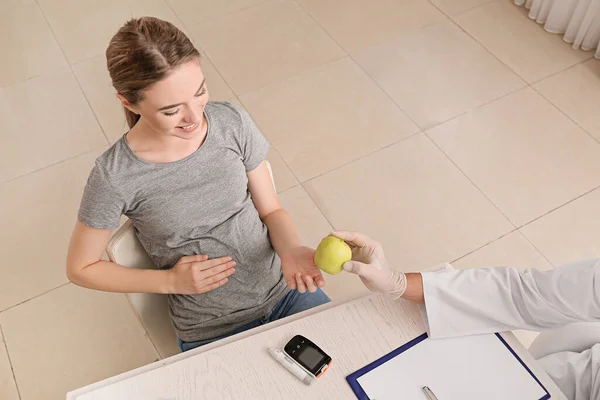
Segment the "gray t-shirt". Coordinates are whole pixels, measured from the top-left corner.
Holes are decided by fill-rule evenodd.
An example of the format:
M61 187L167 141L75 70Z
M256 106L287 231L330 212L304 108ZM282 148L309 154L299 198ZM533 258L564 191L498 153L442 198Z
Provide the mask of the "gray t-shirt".
M230 256L237 262L236 271L226 284L212 291L197 295L168 295L170 311L175 330L181 339L188 342L217 337L267 314L288 291L281 269L281 261L272 247L267 230L251 200L246 173L256 168L265 158L269 145L246 112L227 103L209 102L205 109L208 126L207 138L199 149L184 159L166 164L154 164L146 162L134 155L123 137L97 159L86 186L79 212L79 220L87 226L111 230L117 228L122 214L130 218L136 230L138 238L156 265L162 269L170 268L184 255L206 254L211 258Z

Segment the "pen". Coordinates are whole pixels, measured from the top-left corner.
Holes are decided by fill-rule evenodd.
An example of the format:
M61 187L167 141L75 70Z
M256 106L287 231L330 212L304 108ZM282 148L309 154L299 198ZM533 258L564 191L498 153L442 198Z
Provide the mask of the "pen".
M305 384L310 386L314 379L314 378L305 371L298 365L289 357L284 353L278 349L270 348L269 347L269 351L272 357L288 370L290 372Z
M422 389L423 393L424 393L428 400L438 400L438 399L433 392L428 386L423 386Z

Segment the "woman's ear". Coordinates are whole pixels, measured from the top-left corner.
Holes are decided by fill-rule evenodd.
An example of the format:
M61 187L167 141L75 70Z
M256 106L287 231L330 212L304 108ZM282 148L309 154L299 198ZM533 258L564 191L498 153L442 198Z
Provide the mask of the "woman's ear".
M137 107L130 103L124 96L119 93L116 93L116 95L120 102L122 103L123 107L127 108L130 111L134 113L139 115L140 113Z

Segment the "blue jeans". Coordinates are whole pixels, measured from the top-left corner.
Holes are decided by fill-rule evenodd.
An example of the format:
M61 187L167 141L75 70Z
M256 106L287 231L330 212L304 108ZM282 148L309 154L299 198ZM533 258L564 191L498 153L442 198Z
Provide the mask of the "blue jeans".
M263 317L255 320L232 331L224 335L215 338L202 340L194 342L185 342L178 338L178 342L179 346L182 351L187 351L236 334L277 320L309 309L330 302L329 298L320 288L314 293L300 293L296 290L291 291L274 306L270 313Z

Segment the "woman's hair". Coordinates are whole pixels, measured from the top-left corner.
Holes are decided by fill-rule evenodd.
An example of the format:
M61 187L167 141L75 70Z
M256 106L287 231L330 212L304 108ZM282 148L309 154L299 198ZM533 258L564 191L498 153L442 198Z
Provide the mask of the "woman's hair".
M113 36L106 51L107 65L114 89L128 101L134 105L143 99L143 91L164 78L175 68L189 61L200 58L200 54L186 35L171 23L154 17L144 17L136 19L131 19ZM124 107L126 119L130 129L141 117Z

